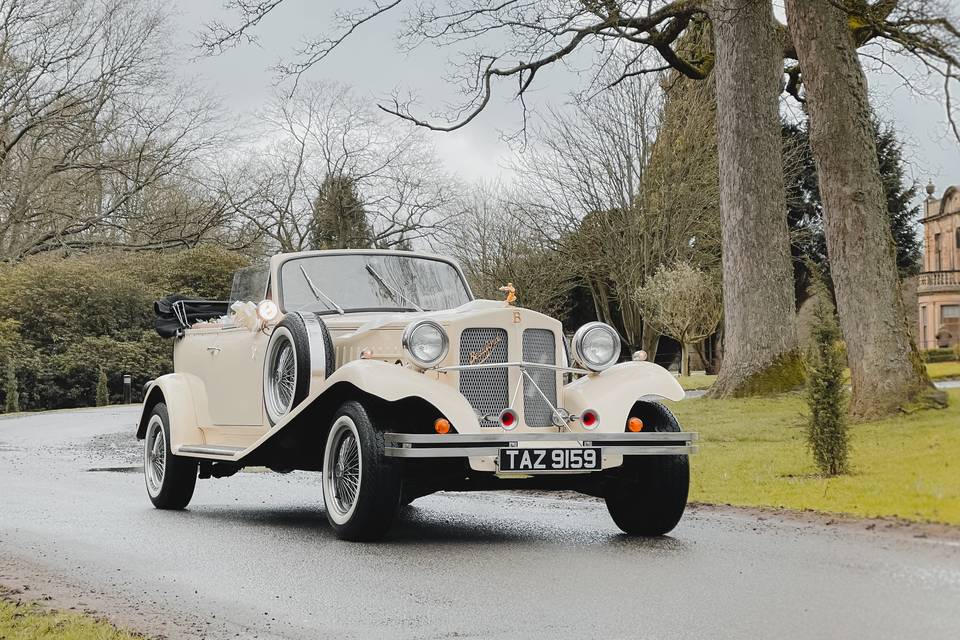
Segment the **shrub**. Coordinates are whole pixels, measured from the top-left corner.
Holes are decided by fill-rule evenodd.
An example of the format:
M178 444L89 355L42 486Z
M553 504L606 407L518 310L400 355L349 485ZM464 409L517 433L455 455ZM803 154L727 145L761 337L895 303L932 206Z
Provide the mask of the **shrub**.
M681 374L689 377L689 348L701 342L716 330L723 313L721 285L717 274L705 271L687 262L679 262L671 268L661 267L635 294L636 301L644 315L644 319L663 334L675 339L681 344Z
M4 388L5 399L4 404L4 411L7 413L14 413L20 411L18 382L15 369L12 360L8 360L6 366L6 372Z
M97 394L95 388L100 368L107 372L108 388L114 391L110 397L119 402L122 394L122 377L125 373L131 375L134 389L142 388L144 383L172 370L172 342L162 339L151 330L142 330L139 339L119 341L105 336L88 336L71 345L62 353L52 356L46 360L39 387L44 394L39 400L45 408L56 408L85 405Z
M958 344L956 348L941 348L925 350L921 352L922 357L925 362L933 363L940 362L947 362L960 359L960 344Z
M808 353L806 399L810 411L806 432L807 442L819 470L826 475L837 475L847 472L849 445L846 411L847 393L843 378L845 364L840 339L840 333L833 306L825 288L821 285L816 295L811 332L811 345Z
M95 405L99 407L109 405L109 395L107 375L101 366L98 371L98 375L95 396Z
M213 245L203 245L199 247L172 254L164 261L163 270L164 278L160 281L165 293L178 293L208 299L225 299L229 296L234 272L241 267L246 266L250 263L245 257Z
M153 330L153 301L170 293L225 299L229 293L233 270L247 263L245 258L220 248L204 246L175 253L146 254L116 253L63 257L48 255L30 258L17 264L0 264L0 363L11 361L20 388L19 403L23 409L65 408L88 405L97 400L101 366L106 374L108 399L119 400L124 373L132 375L134 388L172 369L172 342L160 339Z

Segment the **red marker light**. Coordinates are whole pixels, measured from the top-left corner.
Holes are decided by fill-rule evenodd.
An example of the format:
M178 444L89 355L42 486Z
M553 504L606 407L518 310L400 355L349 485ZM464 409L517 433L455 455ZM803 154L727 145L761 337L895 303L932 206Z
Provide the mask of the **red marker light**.
M509 408L500 413L499 420L502 427L507 430L511 430L516 427L518 420L517 414L513 410Z
M594 411L589 409L584 411L581 417L581 422L584 428L590 430L595 429L599 424L599 419L598 414Z

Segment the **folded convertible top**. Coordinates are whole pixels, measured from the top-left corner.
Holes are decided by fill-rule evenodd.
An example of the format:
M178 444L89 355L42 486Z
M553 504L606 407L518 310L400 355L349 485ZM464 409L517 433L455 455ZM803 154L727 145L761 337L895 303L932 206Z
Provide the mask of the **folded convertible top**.
M155 329L162 338L170 338L177 337L185 329L197 322L221 317L228 313L230 303L226 301L220 301L191 299L179 294L173 294L154 302L155 320Z

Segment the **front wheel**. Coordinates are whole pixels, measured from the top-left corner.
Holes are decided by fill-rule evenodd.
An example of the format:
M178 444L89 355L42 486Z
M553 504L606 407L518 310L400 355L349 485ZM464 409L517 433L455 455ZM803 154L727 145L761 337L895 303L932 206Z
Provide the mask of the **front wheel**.
M625 458L623 467L608 488L605 499L608 510L616 525L626 534L639 536L661 536L671 531L679 522L685 510L689 487L689 463L687 455L666 455L630 457ZM658 403L636 403L635 412L644 422L648 430L662 432L681 432L680 426L669 409Z
M369 541L379 539L387 532L399 509L401 486L399 474L393 463L384 457L383 432L376 426L367 410L359 402L349 401L344 404L336 414L327 439L323 461L322 482L323 496L327 518L336 535L341 539L353 541Z
M177 510L185 508L189 504L194 491L198 473L198 466L196 461L192 459L173 455L171 451L169 431L169 416L165 403L160 402L155 405L148 421L144 446L144 472L147 491L151 501L156 508L161 509Z

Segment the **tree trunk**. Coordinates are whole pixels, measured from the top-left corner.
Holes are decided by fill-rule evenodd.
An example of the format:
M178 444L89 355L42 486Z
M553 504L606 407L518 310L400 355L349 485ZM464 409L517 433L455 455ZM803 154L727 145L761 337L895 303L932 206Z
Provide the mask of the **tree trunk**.
M788 25L799 56L810 124L810 139L824 207L825 233L841 326L847 349L853 392L850 410L855 417L885 415L927 396L943 401L943 395L934 391L906 323L893 242L871 125L867 86L844 11L829 0L787 0Z
M713 398L776 392L794 387L803 381L803 365L798 352L785 197L782 172L779 104L782 70L782 45L776 36L771 0L716 0L712 14L716 53L715 77L716 81L725 334L724 357L719 376L710 393Z
M681 354L680 375L688 378L690 374L689 365L689 346L686 340L684 339L680 341L681 347Z
M643 320L643 325L641 343L641 347L647 354L647 360L651 362L655 361L661 335L649 322Z

